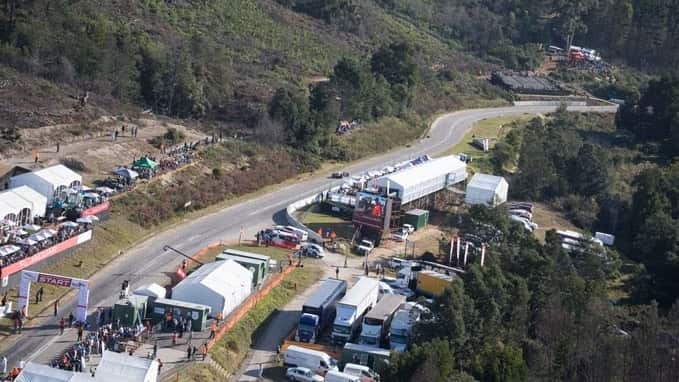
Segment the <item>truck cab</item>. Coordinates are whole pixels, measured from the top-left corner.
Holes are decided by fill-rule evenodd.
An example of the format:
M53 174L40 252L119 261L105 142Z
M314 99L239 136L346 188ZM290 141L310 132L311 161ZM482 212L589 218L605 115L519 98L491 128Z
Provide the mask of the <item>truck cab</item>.
M296 341L315 343L317 339L318 331L320 326L319 323L319 318L316 314L304 313L301 316L299 321L295 338Z

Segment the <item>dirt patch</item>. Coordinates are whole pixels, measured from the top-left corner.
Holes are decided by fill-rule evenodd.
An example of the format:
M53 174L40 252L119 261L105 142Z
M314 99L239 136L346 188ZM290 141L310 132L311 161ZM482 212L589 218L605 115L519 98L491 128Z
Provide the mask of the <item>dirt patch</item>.
M449 237L449 234L435 225L429 225L416 231L409 235L408 241L414 243L414 257L419 257L426 252L430 252L437 256L439 255L439 240L443 237ZM389 239L382 241L380 247L376 248L370 256L374 260L378 259L387 260L391 257L404 257L405 249L405 243ZM413 250L409 245L408 256L412 256Z
M533 218L534 222L538 224L539 228L534 231L535 236L542 242L544 242L546 232L551 229L581 231L565 218L562 213L547 205L540 203L534 203L534 209Z

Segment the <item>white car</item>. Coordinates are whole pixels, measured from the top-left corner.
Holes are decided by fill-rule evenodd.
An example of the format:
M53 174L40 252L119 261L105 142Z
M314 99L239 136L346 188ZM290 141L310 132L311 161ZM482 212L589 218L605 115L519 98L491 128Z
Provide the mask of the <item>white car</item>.
M374 244L372 241L366 240L362 240L357 247L357 251L362 255L366 256L370 254L370 253L374 248Z
M324 378L321 376L312 372L310 369L303 367L292 367L287 369L286 374L286 378L291 381L308 382L323 382Z
M415 227L410 224L403 224L402 228L409 233L411 233L415 231Z
M392 234L392 238L393 240L401 242L406 240L408 237L409 233L406 229L402 228Z
M300 251L303 256L311 257L316 258L323 258L325 255L323 247L317 244L311 243L306 243L301 246Z

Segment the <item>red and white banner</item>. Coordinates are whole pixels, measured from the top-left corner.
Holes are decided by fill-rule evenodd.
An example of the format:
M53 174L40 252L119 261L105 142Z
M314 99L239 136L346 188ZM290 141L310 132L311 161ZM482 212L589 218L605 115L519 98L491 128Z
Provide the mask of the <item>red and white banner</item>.
M40 283L44 283L57 286L70 287L72 280L71 278L59 276L48 274L39 273L37 278L34 282Z
M5 277L9 276L20 271L71 248L88 241L92 239L92 231L90 230L68 239L55 245L45 249L33 255L11 264L0 268L0 276Z
M21 275L21 279L17 301L19 310L23 311L27 313L28 307L30 300L30 287L32 282L45 283L58 286L68 287L74 289L78 289L78 299L76 309L76 320L82 322L86 321L89 293L88 284L88 280L72 278L50 274L27 271L23 271Z
M85 217L90 216L97 215L106 211L110 208L110 203L109 201L105 201L103 202L90 208L86 209L81 212L81 217Z

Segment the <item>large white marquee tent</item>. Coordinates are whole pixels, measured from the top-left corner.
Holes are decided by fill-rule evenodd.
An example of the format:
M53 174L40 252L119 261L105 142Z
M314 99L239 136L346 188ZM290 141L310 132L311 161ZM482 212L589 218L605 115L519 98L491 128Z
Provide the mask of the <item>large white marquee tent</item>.
M173 288L172 299L210 306L212 315L215 315L221 311L224 317L230 313L251 294L253 273L233 260L226 260L207 264L202 266Z
M82 184L82 176L63 165L59 164L36 171L16 176L10 179L10 188L22 186L29 186L47 198L47 202L51 203L55 197L58 197L63 190L71 188L79 188Z
M502 177L485 174L476 173L468 184L466 190L465 202L470 205L479 204L484 204L492 206L496 206L506 202L508 191L508 182Z
M0 219L11 221L22 225L28 223L32 223L34 217L39 216L45 216L47 201L46 197L27 186L20 186L20 187L0 192Z
M381 189L385 189L389 187L390 192L397 192L402 204L405 204L443 189L447 187L465 181L467 176L466 164L460 160L457 156L452 155L431 160L422 164L381 177L377 179L377 186Z

